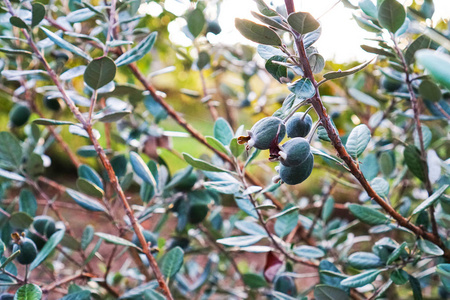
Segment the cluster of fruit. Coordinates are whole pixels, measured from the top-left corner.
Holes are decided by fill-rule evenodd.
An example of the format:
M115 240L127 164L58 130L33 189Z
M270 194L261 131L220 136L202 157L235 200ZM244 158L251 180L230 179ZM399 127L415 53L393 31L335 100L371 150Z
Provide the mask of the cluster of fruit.
M13 253L20 249L20 253L16 258L19 263L23 265L27 265L32 263L38 254L38 250L42 249L46 242L46 239L50 238L52 234L56 232L56 227L54 219L48 216L39 216L34 219L33 224L34 230L35 228L35 233L28 230L20 234L18 233L13 233L11 236L14 242L13 249Z
M270 151L270 161L280 161L280 165L276 169L279 174L276 178L276 181L280 180L285 183L291 185L295 185L301 183L309 177L312 171L314 162L314 158L310 148L309 141L305 138L311 130L312 126L312 120L309 115L301 112L294 113L285 123L282 119L275 117L267 117L260 120L247 132L248 136L239 137L238 142L247 144L247 150L254 146L257 149ZM285 137L286 133L290 140L281 145L280 144Z

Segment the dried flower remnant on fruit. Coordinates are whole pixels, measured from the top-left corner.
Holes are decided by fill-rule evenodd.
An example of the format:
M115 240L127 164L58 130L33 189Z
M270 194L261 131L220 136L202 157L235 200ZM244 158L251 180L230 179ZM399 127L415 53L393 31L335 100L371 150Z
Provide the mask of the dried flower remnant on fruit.
M14 244L13 248L13 252L20 250L20 254L16 258L19 263L23 265L27 265L33 262L37 255L38 251L36 246L34 242L30 239L26 237L24 233L23 232L21 236L16 232L17 233L12 233L11 236L15 244Z
M251 130L247 131L248 136L242 136L238 137L238 144L247 144L246 148L248 150L253 147L260 150L265 150L275 148L283 139L286 133L286 129L284 124L282 120L276 117L267 117L262 119L255 123Z

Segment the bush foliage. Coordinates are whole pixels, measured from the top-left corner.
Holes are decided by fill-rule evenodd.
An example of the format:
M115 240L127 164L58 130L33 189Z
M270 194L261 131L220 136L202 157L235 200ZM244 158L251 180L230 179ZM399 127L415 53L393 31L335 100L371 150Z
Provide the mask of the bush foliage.
M340 65L324 59L314 45L321 35L321 22L308 12L296 11L292 0L286 0L277 7L260 0L255 0L259 11L252 13L254 20L235 19L235 28L258 47L211 42L220 34L219 11L228 1L193 1L181 16L165 10L161 1L20 1L4 0L1 7L0 40L1 97L0 168L0 299L328 299L446 299L450 293L449 186L450 55L448 19L433 23L433 0L415 1L408 7L395 0L340 1L353 13L355 24L368 32L367 45L360 46L375 57L361 64ZM179 46L171 36L180 24L180 33L192 41L189 46Z

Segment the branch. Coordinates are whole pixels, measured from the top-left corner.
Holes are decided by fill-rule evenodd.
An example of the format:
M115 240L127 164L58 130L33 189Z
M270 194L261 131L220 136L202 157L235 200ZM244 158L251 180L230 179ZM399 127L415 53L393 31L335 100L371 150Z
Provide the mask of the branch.
M389 204L381 197L380 197L370 185L355 162L348 153L343 144L339 136L336 132L333 126L321 99L320 96L317 83L313 75L305 50L302 38L302 36L294 31L295 36L294 36L296 45L299 52L300 65L305 73L304 77L310 79L316 89L316 94L311 100L313 106L319 118L340 158L343 160L350 170L353 175L359 182L369 196L371 198L376 202L392 217L396 220L398 224L413 231L417 235L422 237L434 243L443 249L445 253L444 256L448 259L450 259L450 252L444 245L440 238L431 233L426 231L410 222L400 214ZM293 0L285 0L288 15L295 12Z
M50 66L35 44L30 35L25 29L21 30L35 54L42 63L48 74L58 89L69 108L88 134L90 139L94 146L102 164L106 170L111 184L122 202L126 213L129 218L131 223L138 238L142 245L146 245L146 241L138 224L133 212L119 183L111 164L106 155L103 149L94 135L91 124L88 123L82 115L59 81L56 73ZM146 256L147 257L159 284L168 299L172 300L173 298L168 286L163 277L155 259L150 252L149 248L144 246L143 251ZM16 17L16 15L9 0L5 0L5 3L11 15Z
M397 41L394 35L395 34L391 34L391 38L394 44L394 48L397 54L401 61L404 71L406 75L405 82L406 82L411 99L411 102L414 114L414 119L416 130L417 130L420 148L420 157L422 165L424 171L425 181L425 187L430 197L433 193L433 190L431 182L428 175L427 154L425 150L423 138L423 134L422 127L420 119L420 113L419 108L418 101L412 86L412 82L410 74L408 65L402 52L398 45ZM432 227L433 233L438 239L439 237L436 220L434 213L434 206L430 206L429 211Z

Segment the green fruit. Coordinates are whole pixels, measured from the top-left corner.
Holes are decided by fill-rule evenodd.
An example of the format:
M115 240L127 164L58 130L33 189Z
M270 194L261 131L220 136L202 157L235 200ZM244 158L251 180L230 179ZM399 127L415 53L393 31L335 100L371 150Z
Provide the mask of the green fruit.
M191 205L189 209L188 216L189 223L194 224L198 224L202 222L208 214L209 210L208 206L204 204L193 204L195 205Z
M222 30L221 27L217 21L212 21L208 22L206 31L207 33L210 32L216 35L221 33Z
M50 238L52 234L56 231L55 221L51 217L47 216L39 216L35 218L33 222L33 226L37 232L44 236L48 238Z
M384 89L389 92L393 92L399 89L402 85L402 83L397 81L392 80L385 76L384 75L381 79L381 84Z
M35 244L38 250L41 250L45 244L46 242L44 239L39 236L28 230L26 230L26 237L32 240Z
M304 162L297 166L291 167L287 167L281 164L279 171L279 176L283 182L289 185L294 185L299 184L305 180L309 177L312 171L314 163L314 158L311 153Z
M279 159L282 164L287 167L293 167L301 164L308 158L311 153L309 142L303 138L299 137L290 140L285 143L280 147L281 151L279 153L280 156Z
M260 120L256 123L254 125L248 133L249 138L247 146L249 148L254 147L261 150L265 150L270 148L271 146L279 144L284 138L286 131L285 125L282 120L276 117L267 117Z
M59 98L51 98L48 96L44 96L43 100L44 106L53 111L57 111L61 110L61 106L62 108L60 101L62 100Z
M0 300L12 300L14 299L14 295L12 294L5 293L0 295Z
M299 137L303 137L307 136L310 131L312 127L312 118L307 114L305 117L305 113L301 112L298 112L291 116L286 123L286 128L288 137L292 138Z
M25 237L21 237L17 244L14 244L13 248L13 252L15 252L20 249L21 253L17 256L17 260L20 264L25 265L27 265L33 262L36 257L38 252L35 243L30 239Z
M295 297L297 296L297 289L295 283L295 282L292 277L284 275L279 275L276 279L274 283L274 290L290 296Z
M142 230L142 232L146 241L146 242L150 242L152 247L157 245L157 239L155 235L151 232L147 230ZM137 233L134 233L132 238L132 242L139 247L142 248L142 245L139 240L136 234Z
M15 104L9 113L9 117L12 127L18 127L22 126L27 123L28 120L31 114L29 107L21 104Z

